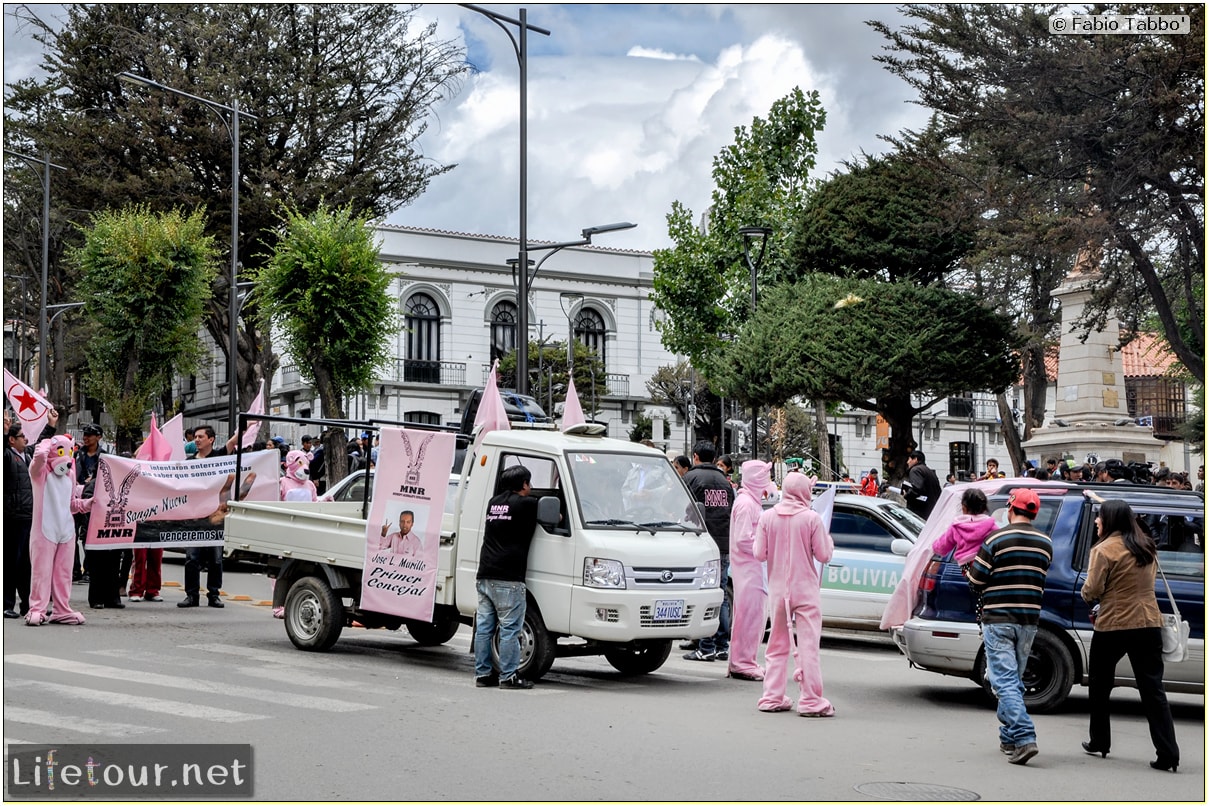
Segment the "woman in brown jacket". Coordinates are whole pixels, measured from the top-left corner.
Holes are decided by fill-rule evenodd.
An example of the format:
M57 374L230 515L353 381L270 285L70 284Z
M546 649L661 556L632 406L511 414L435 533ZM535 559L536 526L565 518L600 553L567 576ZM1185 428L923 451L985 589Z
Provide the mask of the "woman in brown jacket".
M1107 756L1111 742L1109 701L1118 662L1128 654L1158 758L1150 764L1154 769L1176 771L1180 759L1170 707L1162 684L1164 670L1161 633L1162 620L1155 594L1157 555L1154 540L1138 528L1131 507L1121 499L1104 501L1096 521L1098 537L1091 550L1088 574L1081 591L1082 597L1089 603L1099 601L1099 613L1095 621L1089 661L1090 739L1082 745L1085 752Z

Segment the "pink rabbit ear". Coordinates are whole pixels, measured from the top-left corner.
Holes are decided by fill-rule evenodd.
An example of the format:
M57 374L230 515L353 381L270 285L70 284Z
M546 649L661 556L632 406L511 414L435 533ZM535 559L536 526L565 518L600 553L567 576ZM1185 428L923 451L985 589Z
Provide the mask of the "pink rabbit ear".
M818 484L818 476L808 476L807 478L810 483L810 487L812 488Z

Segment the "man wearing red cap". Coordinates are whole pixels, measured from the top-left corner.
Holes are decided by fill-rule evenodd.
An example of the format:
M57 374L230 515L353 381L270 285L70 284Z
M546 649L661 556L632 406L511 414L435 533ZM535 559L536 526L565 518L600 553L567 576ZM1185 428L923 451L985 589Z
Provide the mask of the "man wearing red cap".
M997 716L1000 722L1000 749L1012 764L1024 765L1038 753L1035 727L1024 706L1022 677L1037 630L1042 606L1045 580L1052 557L1052 542L1048 536L1034 527L1033 522L1040 510L1040 501L1034 490L1014 489L1008 498L1009 524L989 534L969 568L969 585L981 598L981 619L988 680L998 700Z

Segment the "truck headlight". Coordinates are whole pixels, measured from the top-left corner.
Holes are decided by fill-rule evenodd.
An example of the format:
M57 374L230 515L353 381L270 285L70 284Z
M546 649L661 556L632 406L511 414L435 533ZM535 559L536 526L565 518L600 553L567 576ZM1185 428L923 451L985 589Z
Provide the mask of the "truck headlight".
M587 557L584 562L583 583L586 587L626 589L624 569L621 562L615 560Z
M719 587L720 566L720 560L712 560L707 562L703 572L701 588L715 588Z

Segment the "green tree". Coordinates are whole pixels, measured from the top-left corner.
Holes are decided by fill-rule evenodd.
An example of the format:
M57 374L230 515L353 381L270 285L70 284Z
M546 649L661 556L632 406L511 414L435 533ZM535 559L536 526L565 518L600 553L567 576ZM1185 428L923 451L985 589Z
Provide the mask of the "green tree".
M676 365L659 367L645 385L653 405L670 407L677 412L682 421L690 423L691 437L688 441L690 449L699 440L705 439L714 443L722 452L723 440L722 429L724 405L720 397L712 392L703 374L695 370L688 361L680 361Z
M1008 319L983 307L976 298L941 288L851 279L818 274L770 289L755 318L747 323L714 370L721 388L747 402L778 406L796 397L839 402L881 414L891 425L891 440L884 460L891 480L905 476L905 456L913 443L911 424L913 416L948 395L974 390L1000 391L1012 383L1018 375L1017 339Z
M992 155L1004 173L1049 190L1049 204L1072 227L1081 230L1081 243L1096 251L1104 247L1098 291L1081 324L1088 329L1102 326L1107 311L1113 309L1129 332L1153 313L1176 355L1198 381L1205 382L1204 295L1196 287L1204 272L1205 17L1203 4L1093 6L1087 13L1182 14L1190 17L1191 34L1164 36L1053 36L1048 29L1050 17L1073 10L1063 6L976 5L910 5L903 10L910 23L897 30L878 22L868 23L887 38L889 54L877 58L919 91L921 103L937 111L941 131Z
M212 237L205 235L205 212L200 210L186 216L179 210L157 215L144 205L117 212L106 211L93 215L92 226L85 231L83 244L69 253L69 264L79 271L86 314L95 326L86 348L85 388L100 400L116 423L116 443L119 451L133 450L142 433L142 424L148 410L178 374L192 372L203 355L199 335L205 303L215 273L217 256Z
M334 209L322 204L309 216L289 206L283 210L281 232L274 251L262 265L251 272L255 285L252 294L266 326L272 325L284 340L284 347L307 382L313 385L320 396L323 416L328 419L345 419L345 396L367 388L390 358L390 344L400 325L392 296L387 292L393 279L379 259L369 218L355 215L350 205ZM339 481L347 473L345 436L341 429L330 429L323 435L331 482Z
M537 342L529 341L530 392L539 404L550 405L554 402L565 401L568 388L568 375L566 342L553 342L541 348ZM598 354L581 342L575 340L573 348L573 373L577 395L587 419L593 419L592 403L608 393L605 367ZM516 350L501 359L499 367L501 388L516 389ZM549 415L554 416L554 411L546 411Z
M948 174L937 171L926 156L917 156L912 149L903 149L878 158L865 155L861 161L843 163L847 169L818 184L806 200L799 223L790 239L788 260L793 276L814 271L894 282L908 281L923 285L942 283L974 245L976 214L958 183Z
M662 343L671 351L688 356L695 366L706 366L706 358L723 349L726 335L735 333L751 313L751 275L743 259L742 226L762 226L772 228L757 281L760 287L780 279L785 269L785 241L802 211L810 171L814 169L817 150L815 135L825 124L825 113L816 91L808 94L798 88L773 104L766 119L755 117L750 127L735 127L735 140L713 159L714 187L711 204L698 227L692 210L677 200L666 218L673 248L654 250L653 302L668 315L660 325Z
M28 6L16 9L47 49L43 76L7 86L5 104L5 146L30 154L46 152L69 170L54 175L56 216L117 206L134 197L156 209L207 204L208 230L221 245L231 243L231 139L218 113L195 100L118 80L124 70L229 107L233 101L257 117L241 121L239 258L252 271L273 250L277 207L286 198L301 209L314 209L323 198L335 206L351 205L354 214L383 217L418 198L431 179L453 168L427 159L417 146L431 109L456 91L468 69L460 45L437 38L435 24L420 28L415 24L416 6L395 4L71 4L61 30L42 22ZM241 400L246 407L256 393L259 376L271 376L277 361L252 306L245 306L235 350L228 343L228 276L223 272L213 290L204 324L222 351L236 354ZM70 276L59 287L52 281L52 302L74 299ZM6 215L5 252L14 244ZM23 267L36 278L37 261Z

